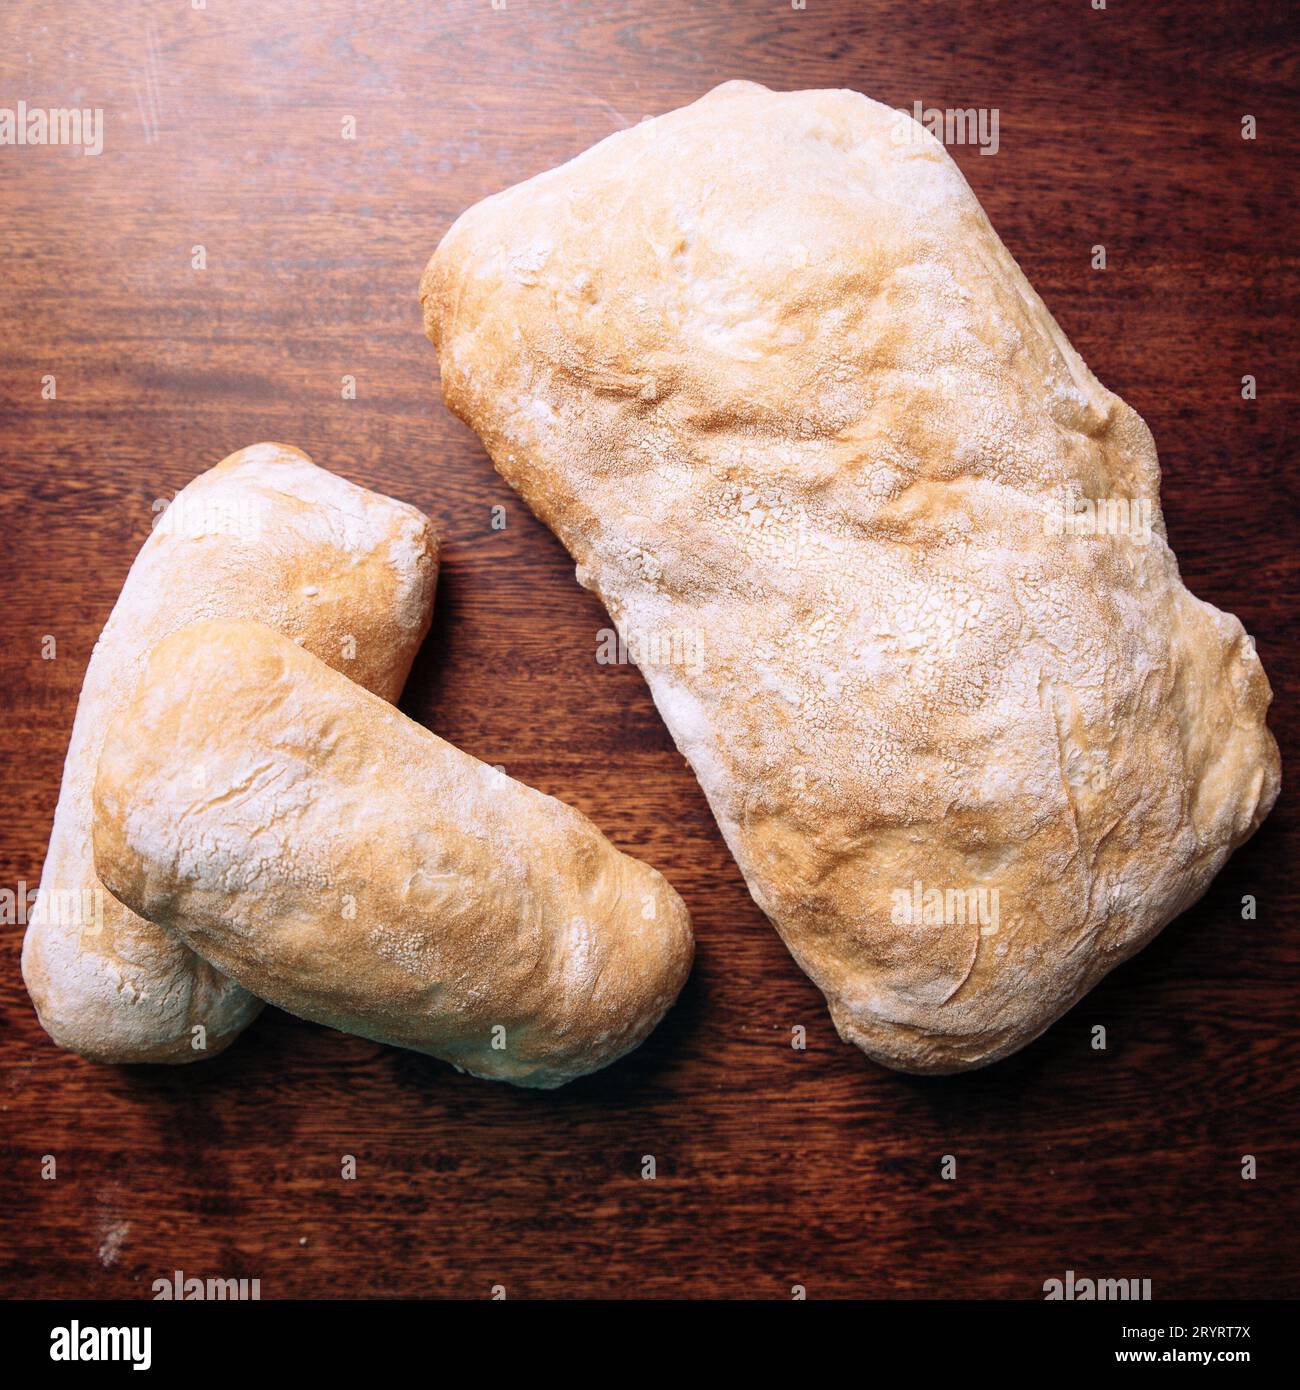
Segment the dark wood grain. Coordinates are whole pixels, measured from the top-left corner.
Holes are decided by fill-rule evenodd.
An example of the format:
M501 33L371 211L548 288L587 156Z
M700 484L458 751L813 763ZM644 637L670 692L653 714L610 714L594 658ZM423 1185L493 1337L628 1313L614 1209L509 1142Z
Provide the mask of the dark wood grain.
M1151 1277L1157 1296L1296 1295L1300 1084L1295 803L1290 795L1192 911L1033 1046L992 1070L940 1081L883 1072L837 1041L821 1000L757 912L636 671L594 662L603 615L560 548L494 475L475 439L440 406L415 295L422 263L462 207L733 76L784 87L851 86L890 103L999 108L998 155L953 150L995 225L1093 369L1147 418L1161 447L1167 527L1193 591L1244 618L1272 678L1284 765L1296 761L1297 122L1296 37L1288 5L1023 3L737 3L432 0L164 3L8 2L0 16L0 102L104 107L104 154L0 147L0 460L4 815L0 887L38 879L81 673L159 498L236 447L267 437L301 445L322 464L429 511L446 542L437 621L403 704L461 747L582 808L619 844L661 866L689 902L699 937L698 966L681 1002L643 1049L607 1072L546 1096L473 1081L442 1066L269 1012L226 1056L184 1071L101 1069L55 1049L40 1031L20 981L18 927L0 940L0 1282L10 1295L134 1296L171 1271L260 1278L264 1296L432 1295L589 1296L811 1296L1041 1296L1042 1281L1066 1271ZM41 1155L57 1155L58 1180L42 1181ZM1089 268L1094 243L1108 247L1109 269ZM358 1179L340 1180L343 1154L357 1155ZM1241 921L1242 895L1258 898L1258 920ZM1107 1026L1109 1050L1090 1049L1093 1025ZM342 375L357 377L358 400L340 399ZM1240 399L1244 374L1258 377L1258 400Z

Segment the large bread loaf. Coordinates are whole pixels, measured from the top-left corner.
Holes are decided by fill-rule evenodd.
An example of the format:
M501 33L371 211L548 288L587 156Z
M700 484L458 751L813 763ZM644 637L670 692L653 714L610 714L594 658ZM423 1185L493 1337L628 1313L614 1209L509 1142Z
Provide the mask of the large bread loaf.
M1028 283L941 145L895 112L850 91L775 92L733 81L691 106L614 135L569 163L485 200L459 217L429 263L420 291L448 405L479 433L499 470L562 540L623 631L677 744L693 765L754 897L827 998L839 1033L882 1062L914 1071L954 1071L997 1059L1027 1042L1202 893L1231 850L1255 830L1278 794L1278 751L1264 723L1270 686L1241 624L1185 590L1160 517L1157 453L1144 421L1094 378Z

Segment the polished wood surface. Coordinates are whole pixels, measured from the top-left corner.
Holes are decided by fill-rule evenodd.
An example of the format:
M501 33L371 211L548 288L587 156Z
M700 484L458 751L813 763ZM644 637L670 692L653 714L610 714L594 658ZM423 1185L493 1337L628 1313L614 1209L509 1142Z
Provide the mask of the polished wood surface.
M106 1069L55 1049L38 1026L19 977L20 925L0 933L0 1286L7 1295L143 1296L170 1273L260 1278L263 1297L302 1296L693 1296L980 1296L1032 1297L1063 1273L1151 1277L1156 1296L1296 1295L1300 1104L1295 806L1289 794L1197 906L1025 1052L984 1072L935 1081L889 1074L837 1040L821 999L756 909L636 670L595 662L604 615L556 542L496 477L475 438L442 408L415 295L422 264L453 217L471 202L737 75L780 87L851 86L892 104L999 109L998 154L953 150L996 227L1089 365L1148 419L1161 450L1167 527L1191 590L1246 622L1273 682L1284 767L1295 767L1296 609L1296 49L1288 5L1061 3L630 2L430 0L162 3L9 0L0 13L0 105L102 107L104 152L0 146L0 488L6 536L3 555L0 887L38 880L84 665L160 499L233 449L262 438L291 442L349 478L416 503L434 518L446 546L434 631L419 659L403 708L468 751L581 808L618 844L661 867L689 903L700 942L694 977L668 1020L636 1055L557 1094L523 1093L269 1011L226 1056L185 1070Z

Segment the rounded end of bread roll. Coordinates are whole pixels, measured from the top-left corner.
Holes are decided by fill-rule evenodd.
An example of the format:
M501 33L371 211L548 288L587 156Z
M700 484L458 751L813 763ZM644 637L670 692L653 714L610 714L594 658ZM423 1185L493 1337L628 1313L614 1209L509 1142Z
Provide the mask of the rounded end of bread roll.
M530 1088L553 1089L612 1065L639 1047L658 1026L679 995L693 967L694 939L688 910L679 895L656 869L618 851L609 913L591 923L591 935L600 940L595 947L585 930L577 930L561 940L565 960L553 976L551 1003L539 1028L525 1028L505 1052L484 1051L462 1063L473 1074Z
M233 575L246 568L251 593L269 541L275 546L275 585L258 609L247 613L306 645L326 663L391 703L399 698L415 654L430 627L440 553L439 539L429 518L412 505L365 488L315 464L308 455L291 446L266 441L238 450L185 488L186 510L201 517L222 498L228 510L237 497L234 534L220 537L230 554L224 568Z
M182 943L156 932L130 929L138 920L96 882L77 890L75 898L64 891L46 892L47 908L38 905L22 946L22 974L42 1028L57 1045L96 1063L182 1065L207 1059L225 1050L261 1012L263 1003L215 970ZM108 932L129 941L129 956L103 953ZM77 902L87 905L85 915L78 921Z

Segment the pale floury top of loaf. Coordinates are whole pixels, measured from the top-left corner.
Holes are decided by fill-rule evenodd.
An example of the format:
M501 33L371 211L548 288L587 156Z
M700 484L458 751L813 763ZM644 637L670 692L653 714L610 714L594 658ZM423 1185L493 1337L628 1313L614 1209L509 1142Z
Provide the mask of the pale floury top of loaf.
M58 1044L103 1062L192 1062L219 1052L257 1015L262 1002L221 974L169 932L136 915L107 893L94 871L91 841L91 788L107 725L134 694L152 646L178 628L204 618L250 617L275 627L383 698L395 701L430 622L439 548L429 520L412 506L362 488L317 466L298 449L266 442L240 450L191 481L159 516L128 575L87 668L70 743L38 900L22 949L23 976L45 1029Z
M1157 455L1147 425L1092 375L1033 291L940 143L888 108L847 90L778 94L733 81L693 105L612 136L570 163L481 202L456 221L429 264L420 290L448 404L481 435L498 469L561 538L625 634L677 743L694 768L755 898L826 996L839 1033L885 1064L918 1071L957 1071L1001 1057L1027 1042L1201 894L1230 851L1258 826L1279 791L1278 750L1263 721L1272 692L1242 625L1184 589L1159 510Z
M438 1056L474 1074L535 1087L554 1087L613 1061L642 1041L676 997L690 969L694 942L682 900L655 869L615 849L585 816L456 749L274 631L256 623L217 621L188 626L157 644L137 693L106 734L94 789L94 859L107 886L135 910L169 930L260 998L331 1027Z

